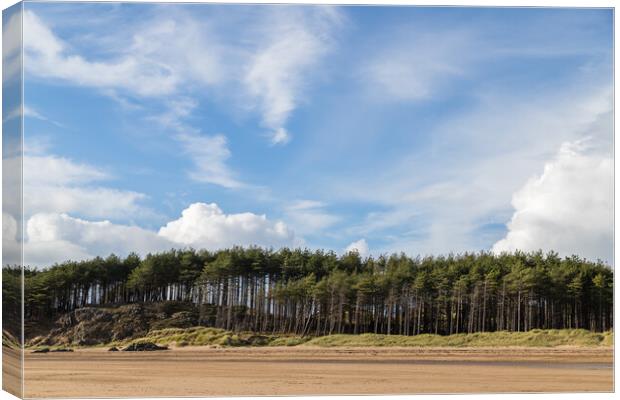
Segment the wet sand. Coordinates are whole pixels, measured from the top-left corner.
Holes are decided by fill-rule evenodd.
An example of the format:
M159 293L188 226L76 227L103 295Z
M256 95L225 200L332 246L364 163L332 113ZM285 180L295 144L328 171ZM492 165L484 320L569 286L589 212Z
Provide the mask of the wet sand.
M315 348L302 346L291 348L227 348L185 347L166 351L141 353L109 352L104 349L84 349L69 353L25 354L25 397L122 397L282 395L461 393L550 392L613 392L613 350L608 348Z

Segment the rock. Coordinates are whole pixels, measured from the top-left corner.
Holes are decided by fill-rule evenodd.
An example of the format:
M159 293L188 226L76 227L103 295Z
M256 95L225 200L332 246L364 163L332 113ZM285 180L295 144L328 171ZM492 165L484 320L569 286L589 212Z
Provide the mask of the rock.
M116 347L111 347L107 350L109 351L116 352L120 350Z
M151 324L151 329L179 328L187 328L199 325L198 324L198 313L195 311L181 311L172 314L169 316L164 315L163 313L157 314L159 320L155 321Z
M199 324L199 314L197 306L187 302L169 301L149 304L139 303L105 307L86 307L64 314L49 322L49 329L44 336L29 338L27 342L28 346L52 346L56 347L91 346L114 342L138 339L147 335L149 331L157 329L176 328L188 328Z
M247 343L248 344L254 346L264 346L268 345L271 340L268 336L260 335L253 335L246 339Z
M121 351L151 351L168 350L168 346L158 346L157 344L150 342L141 342L137 343L133 343L129 345Z
M73 352L73 349L69 348L60 348L56 349L50 350L52 352Z

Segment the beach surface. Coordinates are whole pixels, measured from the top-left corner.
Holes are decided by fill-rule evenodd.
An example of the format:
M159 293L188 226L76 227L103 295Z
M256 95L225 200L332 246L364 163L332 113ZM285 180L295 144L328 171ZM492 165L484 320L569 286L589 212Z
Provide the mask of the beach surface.
M2 389L18 397L20 397L22 393L22 352L17 348L11 348L6 346L2 346Z
M25 397L133 397L285 395L460 393L553 392L613 392L613 351L611 347L495 348L331 348L299 346L293 347L213 348L203 347L184 347L154 352L108 352L106 348L78 349L70 353L34 354L28 351L25 356Z

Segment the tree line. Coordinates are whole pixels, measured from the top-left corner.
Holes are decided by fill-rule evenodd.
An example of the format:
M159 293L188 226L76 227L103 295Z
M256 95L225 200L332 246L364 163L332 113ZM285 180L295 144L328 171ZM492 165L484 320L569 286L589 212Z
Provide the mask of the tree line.
M285 248L279 250L237 247L218 251L174 250L140 257L134 253L124 258L113 255L78 262L67 261L42 270L27 268L24 272L25 321L35 321L56 316L82 307L170 301L191 302L202 311L201 324L231 330L310 335L375 333L413 335L425 333L443 334L470 333L482 331L581 328L597 331L610 330L613 325L613 274L610 267L601 262L591 262L576 256L561 258L556 253L524 252L497 254L486 252L412 258L403 254L396 254L363 258L355 251L340 256L330 251ZM17 301L15 278L21 273L19 268L4 267L3 284L5 302Z

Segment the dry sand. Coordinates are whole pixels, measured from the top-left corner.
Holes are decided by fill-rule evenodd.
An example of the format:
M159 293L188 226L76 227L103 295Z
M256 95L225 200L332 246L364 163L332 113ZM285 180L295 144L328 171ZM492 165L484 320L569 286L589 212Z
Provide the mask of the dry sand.
M108 352L104 349L84 349L69 353L25 354L25 397L201 396L272 395L383 394L502 392L609 392L613 390L612 348L344 348L315 348L302 346L291 348L229 348L217 349L202 347L175 348L167 351L142 353Z
M2 346L2 389L18 397L21 397L22 385L21 386L22 362L21 358L22 354L21 351L6 346Z

